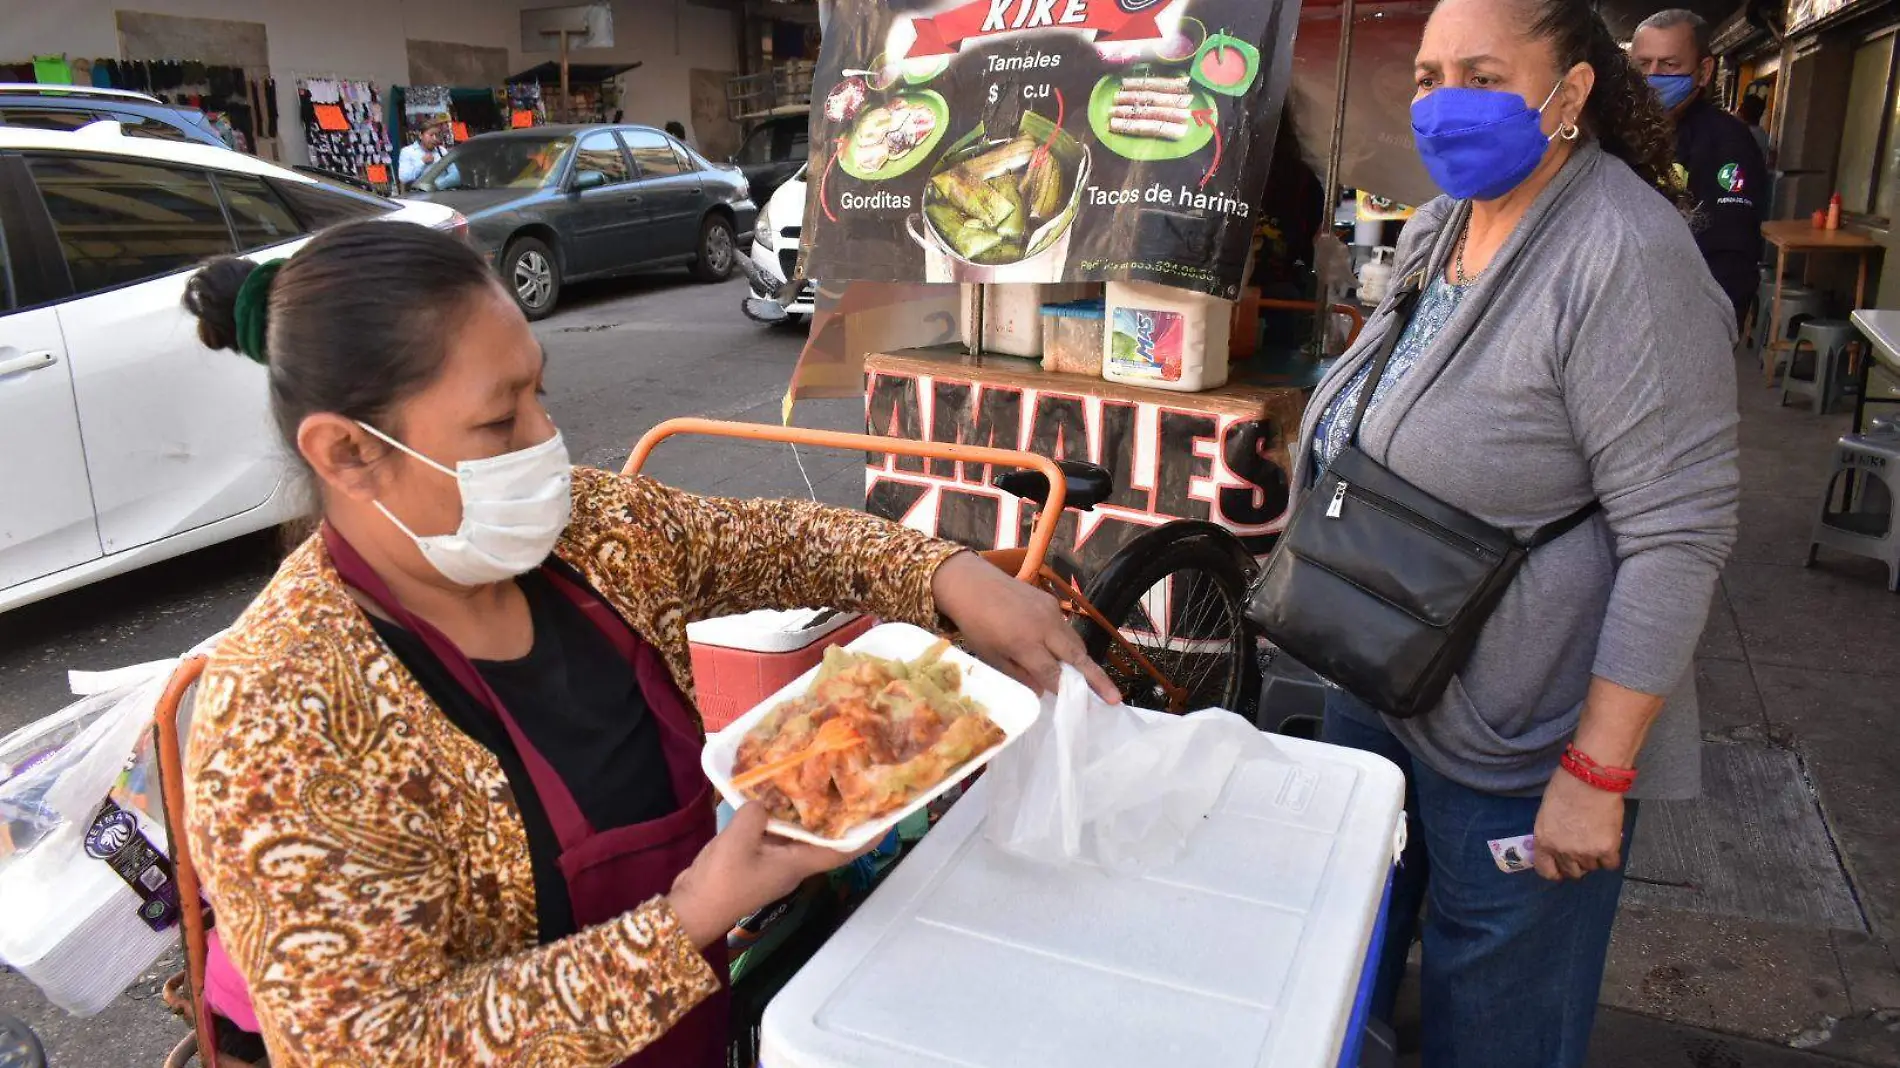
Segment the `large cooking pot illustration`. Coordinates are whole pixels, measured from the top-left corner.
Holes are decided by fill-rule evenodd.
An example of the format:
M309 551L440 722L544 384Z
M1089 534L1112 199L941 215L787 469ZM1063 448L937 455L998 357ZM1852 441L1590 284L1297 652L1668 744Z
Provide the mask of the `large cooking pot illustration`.
M1013 137L988 138L981 123L943 153L923 191L923 213L909 215L906 230L925 253L925 282L1052 282L1063 278L1074 221L1090 170L1090 150L1041 114L1025 111Z

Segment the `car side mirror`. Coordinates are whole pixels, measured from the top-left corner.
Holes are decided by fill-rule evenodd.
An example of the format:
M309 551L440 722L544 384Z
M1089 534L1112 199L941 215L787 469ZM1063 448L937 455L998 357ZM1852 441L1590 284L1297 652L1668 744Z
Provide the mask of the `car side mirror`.
M602 172L591 170L585 170L578 172L574 182L575 192L604 187L607 183L607 176Z

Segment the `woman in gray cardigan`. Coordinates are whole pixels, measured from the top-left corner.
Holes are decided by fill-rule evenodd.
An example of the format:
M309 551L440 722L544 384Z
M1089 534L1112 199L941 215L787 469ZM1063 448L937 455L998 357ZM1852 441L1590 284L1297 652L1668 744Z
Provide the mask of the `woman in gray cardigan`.
M1365 417L1359 446L1415 486L1521 538L1596 499L1602 512L1530 556L1439 705L1414 720L1389 720L1340 690L1327 703L1326 739L1389 755L1409 774L1411 835L1395 891L1374 1011L1387 1015L1424 905L1422 994L1425 1068L1563 1068L1583 1063L1636 806L1627 797L1691 797L1699 787L1699 737L1691 661L1735 528L1738 484L1732 314L1670 196L1672 155L1659 105L1585 0L1446 0L1433 12L1420 45L1413 124L1426 166L1449 195L1425 206L1402 235L1395 278L1418 277L1425 294L1404 322L1390 298L1316 392L1303 427L1299 485L1308 485L1339 450L1366 381L1370 355L1393 330L1402 336Z

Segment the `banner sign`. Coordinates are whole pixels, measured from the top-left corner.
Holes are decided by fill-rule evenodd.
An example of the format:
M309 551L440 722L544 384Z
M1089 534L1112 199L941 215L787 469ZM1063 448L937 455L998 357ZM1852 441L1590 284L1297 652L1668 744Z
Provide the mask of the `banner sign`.
M1209 520L1234 532L1253 555L1264 558L1286 521L1290 501L1289 446L1298 429L1302 396L1286 389L1264 404L1195 407L1196 395L1184 395L1180 406L1121 397L1068 393L956 373L930 373L887 359L865 375L867 432L908 439L984 445L1100 464L1110 473L1115 493L1090 512L1065 511L1058 525L1050 559L1060 572L1087 580L1140 533L1175 519ZM1026 545L1038 508L997 488L987 466L873 453L867 456L866 511L978 549Z
M1298 0L838 0L824 39L813 88L812 146L803 237L806 276L830 281L963 282L1151 281L1231 298L1238 294L1290 73Z

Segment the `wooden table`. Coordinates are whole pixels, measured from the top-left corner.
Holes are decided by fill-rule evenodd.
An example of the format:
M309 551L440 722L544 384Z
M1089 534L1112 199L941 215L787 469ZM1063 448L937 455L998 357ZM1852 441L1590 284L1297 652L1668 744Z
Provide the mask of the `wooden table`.
M1774 294L1770 330L1779 324L1787 260L1790 254L1840 253L1858 256L1858 267L1854 307L1859 308L1865 304L1865 289L1869 272L1869 258L1885 249L1880 243L1864 235L1844 230L1815 229L1809 220L1782 220L1762 223L1762 237L1777 250ZM1778 363L1775 351L1789 344L1784 337L1764 339L1761 349L1766 384L1772 385Z
M1292 451L1309 390L1288 375L1254 374L1243 363L1224 387L1197 393L1167 391L1042 370L1038 361L1004 356L969 356L958 348L933 348L866 356L867 430L873 434L1023 449L1053 458L1090 461L1109 470L1115 492L1090 514L1065 513L1050 552L1059 568L1089 579L1122 545L1149 528L1176 519L1203 520L1227 527L1259 558L1285 523L1290 496ZM954 463L877 455L867 457L866 510L980 549L1019 546L1035 509L990 485L994 472Z

